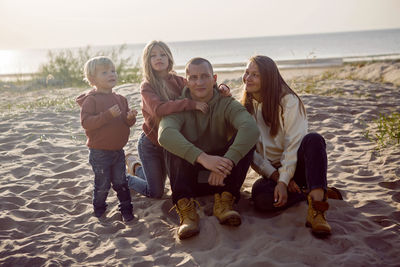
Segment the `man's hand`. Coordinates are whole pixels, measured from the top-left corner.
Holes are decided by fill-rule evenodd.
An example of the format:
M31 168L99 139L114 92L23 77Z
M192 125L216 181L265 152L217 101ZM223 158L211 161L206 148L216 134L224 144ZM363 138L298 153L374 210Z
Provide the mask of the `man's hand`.
M287 192L287 187L285 183L281 181L278 181L277 185L275 186L274 193L274 206L276 207L280 207L284 206L287 202L288 193Z
M204 167L209 170L225 177L230 174L232 169L234 165L232 161L229 159L223 157L211 155L209 155L203 152L198 157L196 161L202 165Z
M215 172L211 172L209 176L208 183L212 186L224 186L224 180L226 177L225 175L221 175Z
M116 104L110 108L109 109L109 110L111 113L113 117L117 117L121 115L121 111L118 105L119 104Z

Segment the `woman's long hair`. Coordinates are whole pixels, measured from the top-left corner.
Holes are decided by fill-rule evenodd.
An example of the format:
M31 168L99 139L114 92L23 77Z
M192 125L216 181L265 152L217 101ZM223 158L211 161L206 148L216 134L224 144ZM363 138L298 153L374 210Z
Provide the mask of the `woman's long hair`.
M162 100L166 101L175 99L179 96L169 89L165 79L158 77L156 73L153 69L151 65L151 52L154 47L157 46L164 50L168 58L168 67L167 69L168 73L171 73L173 68L174 62L172 54L169 48L165 43L161 41L153 40L145 46L142 57L143 67L143 79L148 82L149 82L152 87L156 92Z
M286 94L294 94L299 100L300 105L299 110L306 117L306 113L304 105L300 98L287 84L283 79L274 61L270 57L259 55L257 55L250 58L248 62L252 62L257 65L260 75L261 86L260 91L262 107L262 116L266 125L270 127L270 135L274 137L277 135L279 127L279 121L280 111L279 106L282 111L281 100ZM252 95L244 90L243 96L241 101L251 115L255 113L252 101Z

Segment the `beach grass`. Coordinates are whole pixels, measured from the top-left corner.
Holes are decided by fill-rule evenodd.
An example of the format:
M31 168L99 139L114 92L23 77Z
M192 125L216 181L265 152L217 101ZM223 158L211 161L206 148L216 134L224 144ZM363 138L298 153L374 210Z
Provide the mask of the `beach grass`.
M390 114L379 114L379 118L375 119L369 123L367 123L368 127L365 132L365 137L377 144L377 149L383 148L392 145L396 145L400 144L400 113L394 112Z
M70 49L52 50L48 51L48 58L47 62L41 65L36 73L27 76L23 75L17 76L11 81L0 81L0 89L11 89L16 90L21 88L27 90L46 88L84 87L88 86L84 81L83 67L86 61L93 57L102 55L110 57L114 63L119 77L119 84L130 83L138 83L141 79L140 69L138 63L133 63L133 56L125 57L121 57L126 49L126 44L110 50L99 51L95 51L89 46L75 50Z

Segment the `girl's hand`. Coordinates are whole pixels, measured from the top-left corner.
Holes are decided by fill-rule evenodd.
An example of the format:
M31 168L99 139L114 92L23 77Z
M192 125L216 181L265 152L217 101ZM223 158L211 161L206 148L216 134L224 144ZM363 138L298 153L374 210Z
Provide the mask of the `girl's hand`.
M299 187L293 179L291 179L288 185L288 191L291 192L296 192L301 193L301 191Z
M221 95L226 97L228 96L232 96L231 91L230 93L230 89L225 83L224 85L223 83L219 85L218 88L218 89L221 94Z
M274 192L274 206L276 207L280 207L284 206L287 202L287 198L288 196L287 191L287 187L285 183L280 181L279 181L275 187Z
M196 101L195 108L195 109L200 111L205 114L206 112L207 114L208 108L208 104L203 102Z

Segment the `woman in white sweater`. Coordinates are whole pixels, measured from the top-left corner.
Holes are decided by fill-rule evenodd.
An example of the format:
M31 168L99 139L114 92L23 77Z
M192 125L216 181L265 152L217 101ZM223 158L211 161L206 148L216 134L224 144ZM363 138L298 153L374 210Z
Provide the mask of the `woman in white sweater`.
M259 55L250 58L243 76L244 92L242 103L256 120L260 131L260 136L254 155L252 168L263 177L254 183L252 190L252 197L256 209L263 211L280 210L307 198L302 192L306 192L309 205L306 225L312 228L313 232L319 234L330 234L331 228L325 219L325 212L330 207L326 199L327 181L326 177L327 167L326 145L323 137L316 133L308 133L308 125L305 107L299 97L287 84L282 78L274 61L268 57Z

